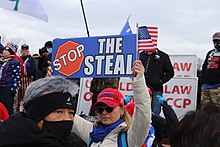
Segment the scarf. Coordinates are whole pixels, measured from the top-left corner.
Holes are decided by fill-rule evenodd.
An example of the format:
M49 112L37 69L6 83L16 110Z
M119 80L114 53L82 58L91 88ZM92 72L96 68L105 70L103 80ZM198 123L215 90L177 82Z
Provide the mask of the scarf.
M155 139L155 130L153 126L151 124L150 127L149 132L147 138L142 146L143 147L152 147L154 139Z
M114 123L108 126L101 125L97 126L95 124L91 133L90 131L90 140L89 145L90 147L93 142L97 142L101 141L114 129L119 125L125 121L122 118L120 119Z

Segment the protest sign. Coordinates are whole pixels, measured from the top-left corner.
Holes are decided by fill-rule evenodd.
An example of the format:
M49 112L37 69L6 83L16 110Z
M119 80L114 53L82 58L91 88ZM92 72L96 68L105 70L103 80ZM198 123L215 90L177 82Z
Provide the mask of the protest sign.
M197 60L196 55L172 55L168 56L170 57L171 62L174 69L175 74L174 77L196 77L197 71Z
M109 36L89 37L81 38L59 39L55 39L53 42L52 67L54 72L53 75L58 75L63 76L68 78L72 78L93 77L93 78L100 77L104 78L107 77L122 77L131 76L131 68L133 63L136 59L136 34L132 35L123 35Z

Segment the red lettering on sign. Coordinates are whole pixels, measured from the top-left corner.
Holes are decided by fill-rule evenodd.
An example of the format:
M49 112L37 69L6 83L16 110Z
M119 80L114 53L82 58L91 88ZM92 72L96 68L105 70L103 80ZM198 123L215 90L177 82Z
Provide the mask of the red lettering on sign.
M132 91L131 83L127 83L123 84L121 81L119 84L119 90L122 91Z
M119 90L121 91L125 91L125 87L124 89L123 84L121 81L119 84Z
M86 80L85 86L86 88L90 88L91 84L90 85L91 81L90 80Z
M177 108L185 108L191 104L191 100L187 98L167 98L167 102L171 103L171 106L173 106Z
M84 95L84 99L85 101L89 101L92 100L92 93L90 92L86 92Z
M175 94L173 93L178 94L190 94L192 89L192 86L182 86L174 85L172 90L170 90L168 89L168 85L165 85L164 88L164 93L171 94Z
M127 83L127 89L126 87L127 91L132 91L132 88L131 83Z
M193 63L174 63L173 66L174 70L181 71L190 71L192 64Z
M168 91L168 85L165 85L164 88L164 93L170 94L172 92Z
M189 99L184 99L183 102L183 108L187 108L185 107L191 104L191 100Z

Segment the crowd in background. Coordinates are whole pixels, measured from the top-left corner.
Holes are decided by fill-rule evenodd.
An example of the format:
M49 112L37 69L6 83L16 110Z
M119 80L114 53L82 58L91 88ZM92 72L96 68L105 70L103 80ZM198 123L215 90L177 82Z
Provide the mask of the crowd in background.
M46 76L47 72L47 67L49 66L48 61L51 61L52 53L52 43L51 41L47 41L42 48L39 49L39 52L32 55L30 53L31 47L30 49L28 44L24 44L20 46L20 47L15 44L11 43L7 43L4 47L1 43L0 50L0 66L1 70L0 79L0 91L1 95L0 98L0 102L4 104L4 105L8 111L9 115L22 110L22 104L25 91L27 87L31 82L36 80L40 78L44 78Z
M12 43L8 43L4 46L0 45L0 118L3 122L0 126L0 134L6 133L9 136L1 136L5 138L14 134L19 135L11 129L7 127L12 125L16 131L17 127L25 130L25 127L14 125L14 122L24 122L29 126L28 131L34 134L29 142L21 139L22 143L18 140L17 145L39 145L34 141L38 140L40 145L67 146L73 146L77 144L83 146L90 146L94 147L99 146L126 146L159 147L163 147L163 139L168 139L169 144L174 147L194 146L203 147L211 146L216 147L220 146L220 128L218 124L220 120L220 36L220 31L212 36L214 48L207 53L202 69L201 78L201 102L197 110L187 113L183 119L179 121L174 111L163 96L163 84L169 81L174 75L174 71L169 58L169 55L158 49L147 51L143 51L140 55L140 59L134 62L134 66L131 71L135 75L132 79L133 96L123 96L118 90L119 78L93 78L90 89L93 94L90 115L98 117L95 122L91 122L84 119L75 114L78 90L79 86L75 81L66 79L59 77L45 77L52 74L50 63L52 55L52 41L47 41L37 54L30 55L30 49L28 44L24 44L20 47ZM0 145L7 145L10 141L0 139ZM160 117L161 107L163 111L164 117ZM74 132L73 137L69 138L70 131ZM18 48L20 48L21 56L17 55ZM37 127L38 131L33 132L32 128ZM41 133L44 136L34 136ZM56 90L56 86L61 87ZM30 137L28 133L25 137ZM47 136L50 140L45 140ZM70 81L74 82L73 86ZM63 84L59 86L59 82Z

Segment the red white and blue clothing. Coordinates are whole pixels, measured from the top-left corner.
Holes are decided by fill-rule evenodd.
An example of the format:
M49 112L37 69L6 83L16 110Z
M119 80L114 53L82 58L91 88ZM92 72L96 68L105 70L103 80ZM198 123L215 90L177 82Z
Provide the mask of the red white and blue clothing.
M16 58L16 56L12 55L9 57L4 59L4 62L2 66L1 65L0 74L0 102L2 102L4 104L8 111L10 115L13 114L13 109L14 97L18 89L20 82L20 78L21 70L20 63Z

